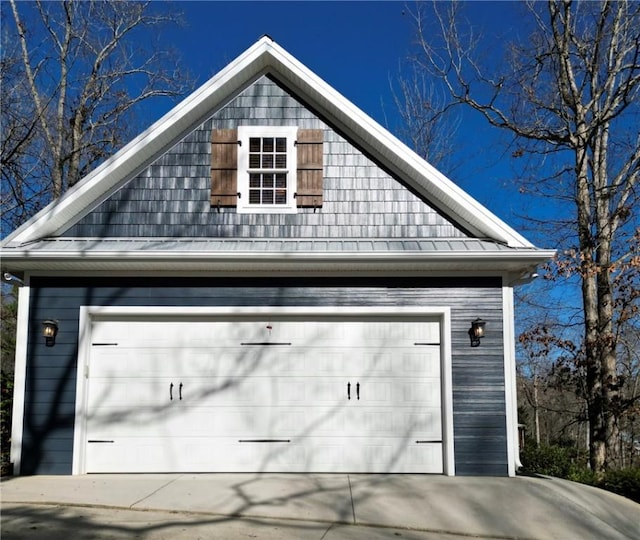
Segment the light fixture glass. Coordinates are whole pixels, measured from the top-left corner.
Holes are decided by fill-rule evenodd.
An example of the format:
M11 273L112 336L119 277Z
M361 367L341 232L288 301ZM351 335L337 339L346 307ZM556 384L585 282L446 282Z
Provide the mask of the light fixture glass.
M41 324L43 325L42 334L45 339L45 344L47 347L51 347L55 345L55 340L58 330L58 322L54 320L46 320Z
M480 318L476 318L475 320L471 322L471 327L468 332L470 337L471 347L478 347L480 344L480 339L484 337L485 333L484 326L485 328L486 322Z

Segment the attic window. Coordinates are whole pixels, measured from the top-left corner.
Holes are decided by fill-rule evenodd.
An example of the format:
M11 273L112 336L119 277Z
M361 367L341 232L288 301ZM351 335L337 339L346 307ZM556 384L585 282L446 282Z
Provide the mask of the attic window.
M287 137L249 137L249 182L248 199L249 205L286 205L289 188L287 162Z
M323 131L318 129L299 129L294 126L241 126L236 129L212 129L211 205L215 207L236 207L239 213L296 213L298 208L306 207L321 208L323 201Z
M238 130L238 189L239 197L237 206L238 212L258 212L295 213L297 209L294 196L296 189L296 158L295 143L297 127L241 126Z

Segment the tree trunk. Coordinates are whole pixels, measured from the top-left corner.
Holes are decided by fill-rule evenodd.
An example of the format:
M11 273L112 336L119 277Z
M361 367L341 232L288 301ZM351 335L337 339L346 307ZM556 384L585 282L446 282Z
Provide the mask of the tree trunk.
M540 431L539 412L538 389L538 379L537 374L534 377L533 387L534 389L534 420L535 426L536 446L539 447L540 445Z

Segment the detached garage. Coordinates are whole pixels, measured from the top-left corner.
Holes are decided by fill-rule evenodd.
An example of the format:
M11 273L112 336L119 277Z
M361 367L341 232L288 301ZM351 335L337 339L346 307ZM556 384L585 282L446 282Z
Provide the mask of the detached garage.
M145 132L1 243L2 269L20 280L12 444L13 469L20 474L54 474L178 472L324 472L513 475L518 464L513 305L513 287L526 281L553 252L537 248L444 177L266 36Z

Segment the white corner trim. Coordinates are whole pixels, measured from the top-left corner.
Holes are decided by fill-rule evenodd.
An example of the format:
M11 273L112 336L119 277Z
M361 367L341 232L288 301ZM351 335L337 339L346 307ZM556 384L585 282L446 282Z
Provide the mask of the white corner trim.
M441 309L441 338L440 342L441 352L442 425L443 450L444 456L443 473L447 476L455 476L454 428L453 415L453 383L452 378L451 311L449 307L442 307Z
M516 475L517 468L521 466L519 455L518 432L517 385L515 346L515 314L513 288L508 285L509 275L503 277L503 286L502 290L503 302L503 320L504 360L505 396L507 451L508 474L511 478Z
M13 399L10 458L14 467L13 474L18 476L21 471L21 463L25 405L27 350L29 320L30 296L29 275L24 276L24 285L19 288L18 295L18 304L16 334Z
M87 386L89 359L91 348L91 328L92 320L87 307L81 305L79 313L79 322L78 353L76 379L76 397L74 421L73 453L72 466L72 475L85 474L85 456L86 446L84 443L84 434L86 433L87 409L88 403Z

